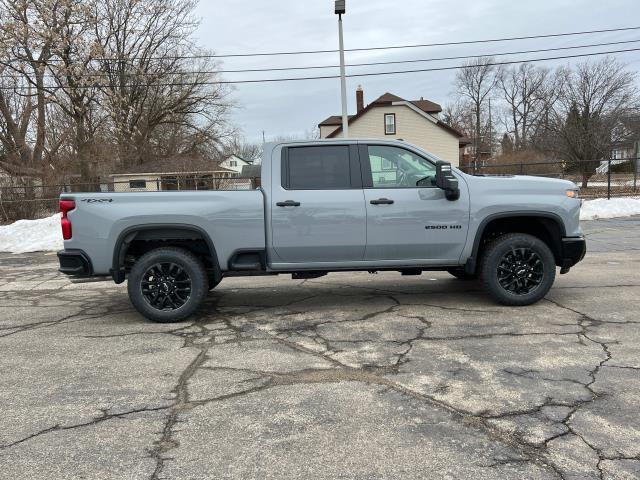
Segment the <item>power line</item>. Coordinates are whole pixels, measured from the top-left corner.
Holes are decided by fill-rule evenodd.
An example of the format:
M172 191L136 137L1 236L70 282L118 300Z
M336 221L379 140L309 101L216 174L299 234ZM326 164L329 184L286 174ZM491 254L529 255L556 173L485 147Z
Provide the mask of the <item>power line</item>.
M485 39L464 41L421 44L398 45L394 46L368 47L345 49L345 52L374 51L382 50L414 48L461 45L472 44L522 40L581 35L636 30L640 29L640 27L623 27L625 28L607 29L586 31L536 35L515 37L510 37L491 39ZM193 58L220 58L241 57L264 56L294 55L305 54L334 53L339 51L338 50L317 50L303 51L250 53L213 55L194 56Z
M462 41L416 44L400 45L373 47L365 47L345 49L345 52L376 51L385 50L430 47L463 45L502 42L533 39L550 38L593 34L640 30L640 26L626 27L584 31L534 35ZM250 57L277 56L335 53L339 50L331 49L325 50L313 50L291 51L246 53L224 54L167 55L146 57L145 60L156 59L192 59ZM127 59L115 57L97 57L96 60L107 61L122 61Z
M377 66L382 65L416 63L477 58L536 53L587 48L615 45L634 43L640 42L640 39L573 46L526 50L507 52L460 56L439 57L424 59L418 59L376 62L346 64L345 67ZM217 72L201 72L204 73L239 73L258 72L277 71L300 70L315 69L336 68L340 65L325 65L323 66L293 67L282 67L259 69L221 70Z
M580 49L634 43L640 42L640 39L628 40L572 46L537 49L472 55L467 55L404 60L346 64L347 67L355 67L389 65L396 64L417 63L452 60L469 59L513 55ZM162 72L136 72L126 73L127 75L138 76L179 75L206 74L241 73L249 73L279 71L291 71L336 68L340 65L322 65L320 66L282 67L247 69L229 70L218 70L204 71L200 70L188 71ZM89 77L93 78L102 77L109 77L109 74L101 72L95 73L83 73L75 77ZM14 78L12 75L3 74L0 78ZM51 74L46 74L45 78L56 78Z
M381 72L358 73L345 75L349 78L359 77L380 76L415 73L442 71L472 68L480 66L496 66L557 60L588 57L621 53L640 51L640 48L625 49L550 57L518 60L508 60L501 62L495 62L483 63L476 65L461 65L421 69L401 70ZM339 78L339 75L323 75L321 76L297 77L262 79L246 80L228 80L197 82L171 82L140 84L134 85L137 87L159 87L213 85L259 83L267 83L297 81L315 80L334 79ZM54 86L45 88L50 91L62 89L72 89L77 88L84 89L93 87L96 88L118 88L124 85L116 84L95 84L79 87L68 87ZM9 90L25 89L28 87L19 87L16 89L9 87L0 87L0 89Z

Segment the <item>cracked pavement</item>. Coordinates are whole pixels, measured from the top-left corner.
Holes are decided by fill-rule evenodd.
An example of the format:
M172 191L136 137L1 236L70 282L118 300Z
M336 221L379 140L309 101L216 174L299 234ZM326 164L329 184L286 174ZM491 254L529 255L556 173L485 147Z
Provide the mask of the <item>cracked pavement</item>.
M55 254L0 254L0 477L15 479L144 479L311 478L640 479L640 217L584 222L588 243L588 257L567 275L559 276L546 299L531 307L513 308L494 305L474 282L459 281L440 271L407 278L395 273L345 273L297 282L285 276L226 279L211 293L203 310L191 322L160 325L143 320L130 306L125 287L107 283L72 284L58 273Z

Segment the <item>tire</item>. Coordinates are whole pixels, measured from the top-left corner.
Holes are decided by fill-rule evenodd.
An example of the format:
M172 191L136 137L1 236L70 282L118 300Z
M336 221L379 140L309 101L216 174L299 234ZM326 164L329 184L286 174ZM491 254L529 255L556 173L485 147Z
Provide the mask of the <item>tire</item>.
M131 302L138 312L150 320L161 323L178 322L184 320L194 313L201 305L207 294L209 286L207 274L203 265L198 258L188 251L180 248L168 247L151 250L140 257L134 265L128 277L128 291Z
M543 298L548 292L554 282L556 271L555 260L553 254L547 245L536 237L526 234L512 233L500 236L489 243L482 258L480 272L483 285L493 299L499 303L511 306L521 306L533 304Z
M468 281L477 280L478 276L477 273L471 274L465 272L463 268L458 268L454 269L448 269L447 272L456 278L460 280Z

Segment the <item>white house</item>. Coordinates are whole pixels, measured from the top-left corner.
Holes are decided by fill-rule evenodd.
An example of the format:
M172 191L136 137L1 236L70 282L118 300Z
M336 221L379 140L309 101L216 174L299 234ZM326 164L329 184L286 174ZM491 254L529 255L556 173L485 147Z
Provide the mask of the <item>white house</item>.
M365 107L363 89L359 86L356 93L357 114L349 116L349 138L363 138L400 139L416 145L430 152L453 165L458 167L461 151L469 142L463 134L439 119L439 115L442 110L441 106L433 102L424 99L409 101L387 92ZM342 138L342 117L336 115L328 118L319 124L321 138Z
M243 166L249 165L252 163L246 161L240 157L234 154L232 154L224 160L219 163L219 166L225 169L232 170L237 173L241 173Z
M184 190L237 189L234 180L237 175L235 171L217 166L214 161L201 157L178 156L172 157L160 158L137 165L132 166L110 176L113 191L155 191Z

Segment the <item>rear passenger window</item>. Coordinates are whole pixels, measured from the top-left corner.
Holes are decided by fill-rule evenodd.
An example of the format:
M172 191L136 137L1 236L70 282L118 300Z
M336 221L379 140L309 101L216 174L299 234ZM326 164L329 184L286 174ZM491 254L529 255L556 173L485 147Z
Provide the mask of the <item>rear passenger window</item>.
M313 146L311 147L289 147L288 152L288 177L285 188L296 190L311 189L341 189L350 188L349 146Z

